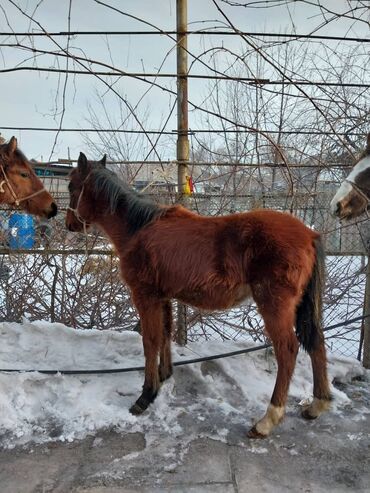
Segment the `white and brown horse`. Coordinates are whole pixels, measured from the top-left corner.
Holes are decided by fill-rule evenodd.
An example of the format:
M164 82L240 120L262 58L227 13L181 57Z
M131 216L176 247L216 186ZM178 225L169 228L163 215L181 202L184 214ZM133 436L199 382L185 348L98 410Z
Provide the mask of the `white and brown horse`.
M337 192L331 202L330 207L332 213L342 219L351 219L356 218L365 212L367 213L370 201L370 132L367 137L367 145L358 162L353 168L348 176L341 184Z

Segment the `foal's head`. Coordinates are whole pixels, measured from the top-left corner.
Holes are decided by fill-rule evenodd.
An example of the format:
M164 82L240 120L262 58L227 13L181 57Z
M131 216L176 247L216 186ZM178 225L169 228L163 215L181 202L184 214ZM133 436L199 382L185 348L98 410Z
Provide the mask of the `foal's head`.
M17 139L13 136L8 143L0 145L0 203L18 206L22 209L31 214L50 218L56 215L57 211L57 206L49 192L45 189L42 182L36 175L33 169L24 155L17 147Z
M342 219L349 219L358 217L367 210L370 202L370 132L367 138L367 147L357 163L348 176L343 182L332 200L330 205L332 213Z
M68 186L70 195L70 201L66 217L66 227L71 231L80 232L91 225L95 220L100 204L96 200L94 194L94 187L92 179L93 172L106 167L106 154L101 161L88 161L85 155L81 152L79 156L77 167L71 171L69 177L70 181Z

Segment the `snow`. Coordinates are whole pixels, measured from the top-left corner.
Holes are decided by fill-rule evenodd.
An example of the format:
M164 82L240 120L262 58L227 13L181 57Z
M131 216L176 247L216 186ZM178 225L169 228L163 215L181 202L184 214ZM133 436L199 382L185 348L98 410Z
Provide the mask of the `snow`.
M36 372L0 373L0 447L9 448L31 442L71 441L95 434L99 431L113 428L119 431L144 433L147 444L154 443L160 434L191 437L188 430L183 429L184 416L193 416L194 422L198 423L195 433L225 441L231 420L247 426L251 423L247 420L261 417L269 401L276 378L276 363L270 349L215 361L194 364L175 368L173 377L164 384L155 402L144 415L137 417L129 414L129 408L139 395L143 381L143 372L99 375L47 375ZM112 330L78 330L56 323L23 320L22 324L5 322L0 324L0 368L39 369L102 369L144 365L141 336L133 332L119 332ZM241 349L253 343L209 341L192 343L186 348L173 345L173 356L175 361ZM312 378L309 357L300 352L289 394L297 403L309 399L312 394ZM329 355L329 371L331 380L344 382L366 373L359 362L353 359ZM336 416L350 403L347 395L333 386L334 400L331 413ZM254 453L264 453L263 447L251 446ZM216 412L221 416L222 425L212 418ZM94 444L99 447L99 437Z

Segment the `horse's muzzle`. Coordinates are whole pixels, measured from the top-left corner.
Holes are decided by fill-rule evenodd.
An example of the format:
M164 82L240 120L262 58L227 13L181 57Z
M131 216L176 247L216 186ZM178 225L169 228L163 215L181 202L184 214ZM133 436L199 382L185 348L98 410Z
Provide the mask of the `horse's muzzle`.
M333 216L339 218L340 220L344 220L349 218L350 214L346 207L345 209L340 201L331 204L331 212Z
M49 219L56 216L58 211L58 210L57 206L55 202L52 202L52 203L48 212L47 213L47 218Z
M340 217L341 213L342 206L340 202L338 202L332 206L331 211L334 216Z

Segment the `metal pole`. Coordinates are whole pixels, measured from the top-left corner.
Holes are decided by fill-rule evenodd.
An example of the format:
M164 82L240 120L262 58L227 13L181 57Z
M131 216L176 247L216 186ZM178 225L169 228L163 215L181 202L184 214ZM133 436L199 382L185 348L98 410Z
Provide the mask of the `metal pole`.
M368 317L363 320L363 352L362 363L365 368L370 368L370 318ZM370 254L368 260L366 271L366 279L365 296L363 314L366 315L370 314Z
M187 37L186 33L187 27L187 0L177 0L177 128L178 132L177 147L178 173L178 184L179 200L184 201L184 190L186 183L186 176L188 172L189 152L188 127L188 81L187 77L188 69L187 44Z
M187 77L188 71L187 42L187 0L177 0L177 127L178 131L177 146L178 174L178 201L186 205L186 197L185 193L186 177L188 174L189 150L188 129L188 81ZM187 341L186 312L186 307L179 302L177 316L177 331L176 340L181 345L185 345Z

